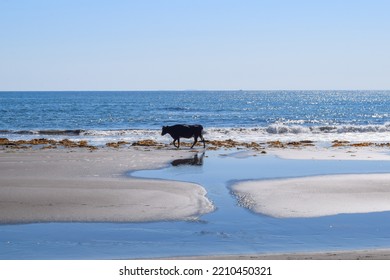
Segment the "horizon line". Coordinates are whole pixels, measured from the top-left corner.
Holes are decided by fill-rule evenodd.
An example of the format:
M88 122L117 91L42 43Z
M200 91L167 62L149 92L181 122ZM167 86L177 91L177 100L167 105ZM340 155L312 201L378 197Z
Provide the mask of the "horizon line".
M132 89L104 90L98 89L100 90L89 89L91 90L84 90L86 89L80 90L74 89L72 90L0 90L0 93L9 92L197 92L195 91L204 92L234 92L232 91L238 92L240 91L245 92L278 91L338 91L390 91L390 89Z

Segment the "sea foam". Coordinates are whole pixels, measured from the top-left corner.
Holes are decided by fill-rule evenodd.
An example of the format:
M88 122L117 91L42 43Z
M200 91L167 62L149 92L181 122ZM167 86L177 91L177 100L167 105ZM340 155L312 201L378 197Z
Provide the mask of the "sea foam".
M236 141L249 142L284 141L298 141L302 140L323 141L345 140L354 142L361 141L374 141L379 142L390 141L390 122L383 125L363 125L313 126L274 124L264 127L205 127L204 132L204 136L206 140L224 140L231 139ZM61 139L67 138L73 140L85 140L97 145L103 145L108 142L122 141L133 142L141 140L150 139L162 143L170 143L173 139L168 135L162 137L160 129L128 129L106 130L83 130L46 130L12 131L6 130L0 131L0 137L7 138L13 140L38 138Z

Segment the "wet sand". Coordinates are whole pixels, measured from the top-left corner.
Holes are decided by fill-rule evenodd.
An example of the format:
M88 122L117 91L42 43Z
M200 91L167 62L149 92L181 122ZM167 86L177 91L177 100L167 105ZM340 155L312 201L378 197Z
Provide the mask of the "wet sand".
M249 181L234 185L232 189L237 197L240 205L247 208L256 213L270 216L278 218L301 218L316 217L349 213L362 213L390 211L390 174L355 174L351 175L334 175L272 180Z
M65 221L90 222L120 222L182 220L195 219L201 215L214 210L213 206L206 196L206 191L200 186L195 184L170 181L144 180L126 177L125 173L131 170L163 167L170 160L188 156L189 151L165 150L125 149L121 150L111 149L100 149L92 152L84 149L71 149L24 151L1 151L0 156L0 223L61 222Z

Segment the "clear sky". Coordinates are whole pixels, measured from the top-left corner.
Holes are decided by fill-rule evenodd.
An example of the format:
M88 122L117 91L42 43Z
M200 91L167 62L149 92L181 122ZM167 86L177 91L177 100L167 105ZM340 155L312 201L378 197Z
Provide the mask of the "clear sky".
M127 90L246 89L261 90L294 89L390 89L390 1L386 0L213 0L0 0L0 90Z

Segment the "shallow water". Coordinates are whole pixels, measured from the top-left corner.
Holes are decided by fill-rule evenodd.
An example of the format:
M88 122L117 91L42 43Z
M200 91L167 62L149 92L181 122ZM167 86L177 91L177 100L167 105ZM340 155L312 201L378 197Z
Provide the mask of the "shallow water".
M360 173L374 173L389 172L390 162L383 161L288 160L266 155L243 157L244 153L220 152L207 151L204 156L199 152L197 160L176 161L175 166L171 165L163 169L132 172L131 176L150 178L156 178L194 182L202 185L217 208L215 212L202 216L196 221L132 223L43 223L0 226L0 259L99 259L144 258L216 254L232 254L353 249L390 247L390 212L359 214L345 214L315 218L276 218L255 214L237 205L235 198L231 195L229 186L236 181L254 179L265 179L307 176L327 174Z

